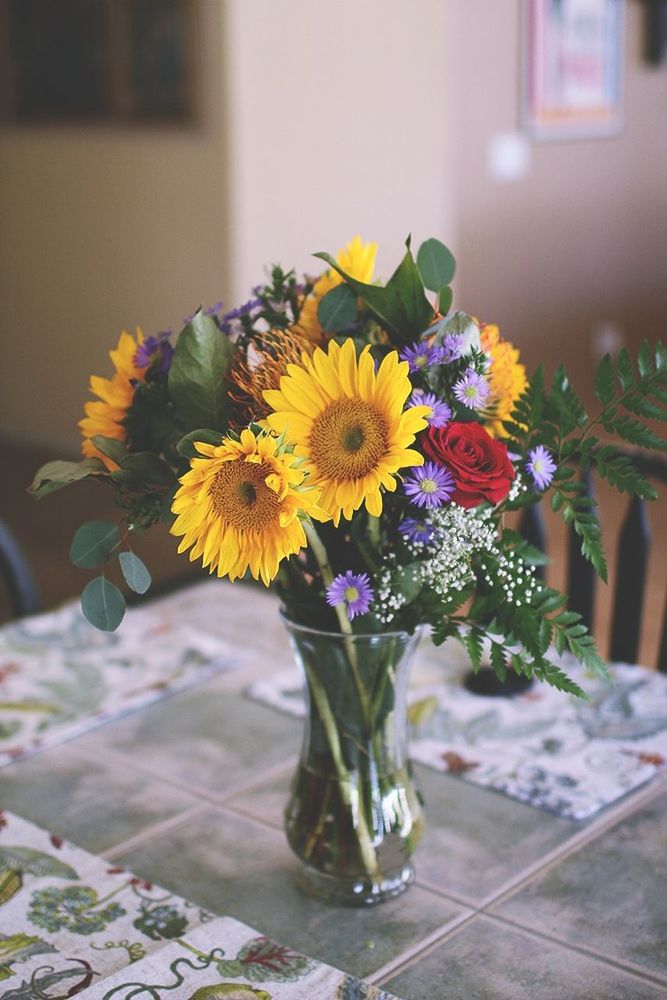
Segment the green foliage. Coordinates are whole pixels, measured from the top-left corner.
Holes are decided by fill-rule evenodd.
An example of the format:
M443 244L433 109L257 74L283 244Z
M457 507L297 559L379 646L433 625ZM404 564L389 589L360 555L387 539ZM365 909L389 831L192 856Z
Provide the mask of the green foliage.
M141 559L134 553L130 551L124 551L119 554L119 562L123 576L129 588L136 593L143 594L147 592L151 585L151 576L147 568Z
M185 435L179 440L176 446L178 454L189 460L189 459L202 457L194 446L195 442L201 442L218 446L223 438L220 432L205 428L200 428Z
M433 307L425 295L423 282L409 247L409 239L407 253L385 286L365 284L349 276L332 256L322 251L314 255L325 261L343 277L349 287L361 298L387 331L394 345L400 347L414 342L422 331L428 326L433 317Z
M187 429L206 426L222 431L226 430L228 415L228 397L225 378L232 360L233 348L228 338L221 333L215 322L199 311L186 326L178 338L168 379L169 392Z
M91 476L106 475L108 471L102 461L96 458L88 458L78 462L56 460L48 462L41 466L36 473L29 490L33 497L40 499L66 486Z
M105 562L110 554L119 544L119 533L117 525L108 521L91 521L85 523L78 528L73 538L70 550L70 556L72 563L80 568L94 568Z
M125 599L121 591L104 577L100 576L95 578L88 583L82 592L81 601L82 612L88 621L95 627L103 631L114 631L120 624L124 616L126 604Z
M340 333L350 328L357 319L357 296L351 287L345 283L335 287L322 297L318 305L317 312L319 321L323 329L332 333Z
M425 287L433 292L439 292L451 283L455 273L456 265L455 259L451 252L445 245L435 238L431 238L422 243L417 254L417 265Z

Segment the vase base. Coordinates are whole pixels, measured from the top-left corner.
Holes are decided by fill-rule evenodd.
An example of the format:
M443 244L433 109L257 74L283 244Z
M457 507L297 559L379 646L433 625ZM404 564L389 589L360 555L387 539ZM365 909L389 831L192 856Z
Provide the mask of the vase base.
M297 880L298 887L306 894L331 905L354 907L373 906L399 895L403 892L414 882L415 875L412 863L406 863L400 870L389 875L381 875L379 879L363 878L343 880L339 878L324 874L307 865L303 865Z

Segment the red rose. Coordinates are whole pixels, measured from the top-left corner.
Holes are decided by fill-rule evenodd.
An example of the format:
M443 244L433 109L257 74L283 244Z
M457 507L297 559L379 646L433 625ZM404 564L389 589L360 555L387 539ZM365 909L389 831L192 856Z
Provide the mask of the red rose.
M478 423L452 422L441 428L428 427L423 433L421 442L425 455L439 465L448 469L454 477L456 488L451 499L464 508L473 508L486 501L495 505L506 497L515 474L514 468L508 457L507 447L501 442L496 440Z

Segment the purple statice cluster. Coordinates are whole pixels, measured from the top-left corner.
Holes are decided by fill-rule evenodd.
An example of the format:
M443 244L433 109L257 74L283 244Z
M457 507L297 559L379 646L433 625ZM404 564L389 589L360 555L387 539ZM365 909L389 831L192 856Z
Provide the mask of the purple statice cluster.
M254 296L239 307L230 310L223 314L216 317L221 331L232 338L241 334L244 330L242 319L247 318L251 323L256 317L257 312L263 308L262 300Z
M357 615L363 615L368 611L374 596L370 580L367 574L355 574L351 570L337 575L327 589L326 596L327 603L332 607L344 605L348 617L351 622Z
M149 374L166 375L169 371L173 359L174 349L169 340L172 331L162 331L157 334L146 338L138 347L135 353L134 362L137 367L150 369Z

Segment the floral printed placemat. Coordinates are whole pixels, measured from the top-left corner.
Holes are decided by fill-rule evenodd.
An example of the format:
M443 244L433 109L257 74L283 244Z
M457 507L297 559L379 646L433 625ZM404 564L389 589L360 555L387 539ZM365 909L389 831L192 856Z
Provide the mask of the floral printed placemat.
M44 1000L48 997L81 997L90 1000L125 1000L131 997L168 997L177 1000L205 1000L218 996L235 1000L392 1000L392 996L355 978L284 947L231 918L215 916L176 895L140 879L76 847L11 813L0 814L0 1000Z
M76 602L67 604L52 612L20 619L0 628L0 767L26 754L57 744L108 720L239 664L243 658L218 636L186 624L174 614L173 596L128 611L121 629L115 633L99 632L85 621ZM201 590L203 596L213 593Z
M569 662L566 669L588 692L591 701L579 701L537 681L525 694L511 698L477 696L457 684L432 683L432 671L416 669L413 677L410 712L412 723L411 756L414 760L574 820L585 819L653 777L667 760L667 677L642 667L616 664L610 668L615 684L589 679L577 665ZM299 717L305 712L300 675L296 667L249 686L248 695Z

